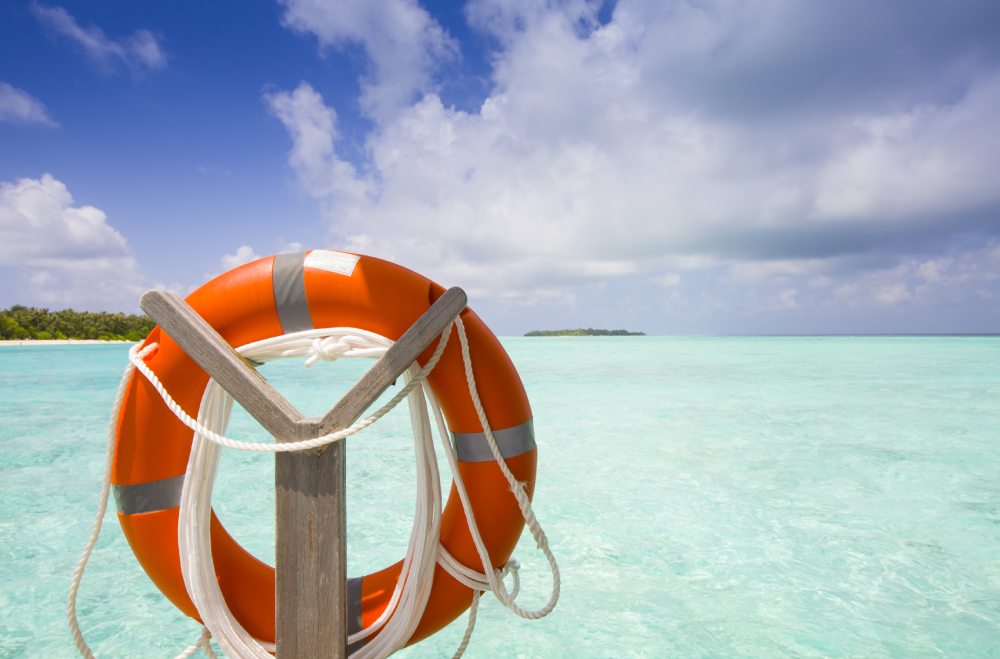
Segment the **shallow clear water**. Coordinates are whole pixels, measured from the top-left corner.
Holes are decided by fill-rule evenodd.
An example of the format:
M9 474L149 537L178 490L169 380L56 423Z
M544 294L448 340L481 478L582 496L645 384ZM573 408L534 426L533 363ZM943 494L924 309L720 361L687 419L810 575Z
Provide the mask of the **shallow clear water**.
M1000 338L600 338L504 339L532 400L540 457L536 507L563 570L563 596L554 614L536 623L518 619L486 597L469 657L794 656L932 656L981 657L1000 655ZM127 348L122 346L0 347L0 488L0 657L57 657L74 655L63 618L70 571L91 525L102 467L106 421ZM99 656L171 656L197 636L197 625L176 612L147 582L111 515L84 581L80 607L85 633ZM397 560L404 548L413 506L411 448L405 411L399 410L381 427L351 441L349 457L349 571L363 573ZM272 458L239 454L223 458L215 506L235 537L267 561L273 556ZM268 377L302 407L320 412L365 368L361 363L338 364L307 370L291 363L267 366ZM527 605L541 605L550 587L543 560L528 538L518 548ZM463 618L406 654L410 656L450 656L465 628ZM259 438L263 433L244 415L236 416L232 435Z

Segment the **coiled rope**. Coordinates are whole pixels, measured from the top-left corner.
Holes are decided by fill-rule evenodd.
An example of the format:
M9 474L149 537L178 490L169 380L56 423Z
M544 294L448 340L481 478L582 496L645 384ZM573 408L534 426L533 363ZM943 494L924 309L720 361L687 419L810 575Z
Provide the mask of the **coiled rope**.
M502 569L494 570L477 525L440 406L425 381L441 357L452 332L451 324L442 334L434 353L423 368L415 363L406 371L406 383L389 401L370 416L342 430L308 440L281 443L247 442L223 436L234 400L213 380L209 380L195 420L174 400L144 360L157 346L133 347L116 396L109 425L105 473L94 526L73 574L67 605L68 623L76 645L83 657L94 657L83 637L77 617L76 603L82 576L100 533L109 496L117 420L129 380L136 369L147 378L174 415L195 433L181 496L178 537L183 579L204 624L200 638L176 657L187 658L200 649L214 658L210 642L213 637L228 656L270 659L275 646L255 640L232 615L218 587L211 553L209 527L212 494L220 447L268 453L309 450L342 440L370 426L407 397L414 434L417 463L417 502L414 521L400 577L387 607L372 625L348 637L349 644L377 635L350 656L354 659L388 656L404 646L418 624L431 591L435 563L441 565L451 576L474 591L467 628L454 657L460 657L472 639L481 592L492 591L501 603L523 619L541 619L554 608L560 593L560 573L546 536L532 510L524 484L517 481L503 459L478 394L464 324L458 316L452 322L458 334L470 396L492 454L506 480L537 546L546 558L552 577L552 591L546 604L537 610L526 610L514 602L519 590L518 562L512 558ZM293 333L248 344L237 349L244 356L259 362L304 356L307 368L320 361L357 357L379 358L393 343L383 336L355 328L326 328ZM461 564L438 542L442 507L439 476L427 403L430 407L484 573ZM503 580L508 573L512 575L513 587L509 591Z

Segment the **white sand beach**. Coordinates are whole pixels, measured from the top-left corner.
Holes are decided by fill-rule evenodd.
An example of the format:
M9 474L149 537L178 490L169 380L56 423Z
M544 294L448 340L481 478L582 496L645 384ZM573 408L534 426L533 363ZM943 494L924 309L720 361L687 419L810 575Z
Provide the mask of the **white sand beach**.
M57 339L38 340L30 339L16 340L0 340L0 346L46 346L83 345L92 345L110 343L134 343L129 341L109 340L68 339L61 340Z

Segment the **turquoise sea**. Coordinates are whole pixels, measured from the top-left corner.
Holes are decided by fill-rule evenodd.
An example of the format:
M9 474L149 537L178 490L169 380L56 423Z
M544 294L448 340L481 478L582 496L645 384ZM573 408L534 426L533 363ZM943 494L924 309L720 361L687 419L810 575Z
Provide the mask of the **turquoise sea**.
M532 400L540 457L536 510L563 570L562 599L552 616L532 623L517 618L486 596L467 657L1000 657L1000 337L505 338ZM107 419L117 382L126 361L126 346L0 347L0 657L69 657L75 653L63 618L70 573L91 526L102 471ZM80 606L83 630L99 657L170 657L196 638L199 627L174 610L147 581L111 514L83 583ZM402 409L349 444L349 572L359 575L399 559L405 546L415 496L407 414ZM272 457L226 454L221 465L215 508L236 537L265 561L273 557ZM322 412L366 366L352 361L303 369L297 362L267 365L265 372L295 403ZM550 587L544 561L527 538L518 548L526 605L542 604ZM464 617L405 656L450 656L464 629ZM264 434L247 416L236 415L231 435L260 439Z

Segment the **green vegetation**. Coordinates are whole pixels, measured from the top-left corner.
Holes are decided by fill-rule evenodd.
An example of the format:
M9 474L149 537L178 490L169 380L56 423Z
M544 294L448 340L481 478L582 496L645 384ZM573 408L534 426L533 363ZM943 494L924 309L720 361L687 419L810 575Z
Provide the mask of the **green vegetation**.
M529 331L523 336L530 337L561 336L645 336L644 332L631 332L623 329L609 330L587 328L585 329L542 330Z
M78 312L71 309L56 311L41 308L16 305L0 312L0 340L37 339L83 339L139 341L143 339L156 324L146 316L99 312Z

